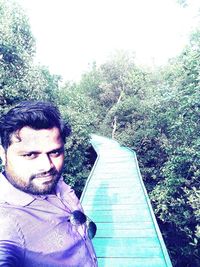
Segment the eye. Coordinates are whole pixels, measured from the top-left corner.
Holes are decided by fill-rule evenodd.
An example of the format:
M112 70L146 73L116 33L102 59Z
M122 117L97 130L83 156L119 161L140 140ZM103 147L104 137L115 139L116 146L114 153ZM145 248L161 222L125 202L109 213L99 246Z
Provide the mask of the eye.
M50 157L56 157L54 158L61 156L59 155L63 154L63 149L59 149L61 150L56 150L49 153Z
M25 154L22 156L27 159L33 159L37 157L37 154L35 153L31 153L33 152Z
M52 157L57 157L61 154L57 151L53 152L51 152L50 155Z

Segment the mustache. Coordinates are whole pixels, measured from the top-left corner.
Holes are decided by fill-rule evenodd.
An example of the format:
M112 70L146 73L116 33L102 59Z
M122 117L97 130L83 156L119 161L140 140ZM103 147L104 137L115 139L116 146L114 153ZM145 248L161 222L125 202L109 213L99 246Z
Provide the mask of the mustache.
M31 180L35 179L36 178L41 178L45 176L52 176L59 175L59 173L54 167L53 169L49 170L51 171L45 172L34 174L31 176Z

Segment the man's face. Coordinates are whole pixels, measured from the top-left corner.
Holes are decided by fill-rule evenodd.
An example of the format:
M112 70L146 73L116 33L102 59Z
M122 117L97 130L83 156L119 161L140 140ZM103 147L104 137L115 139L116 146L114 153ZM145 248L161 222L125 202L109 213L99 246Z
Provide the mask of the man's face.
M29 127L23 127L17 134L13 134L11 140L11 144L6 151L4 151L5 170L7 178L15 187L19 189L28 193L35 194L48 194L53 192L58 181L61 175L64 161L64 144L60 135L59 129L55 127L50 129L35 130Z

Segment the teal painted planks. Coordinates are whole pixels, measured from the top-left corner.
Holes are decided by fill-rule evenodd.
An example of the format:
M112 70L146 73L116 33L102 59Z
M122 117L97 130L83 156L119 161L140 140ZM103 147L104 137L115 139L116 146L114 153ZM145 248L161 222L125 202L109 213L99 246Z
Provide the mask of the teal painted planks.
M128 224L124 222L125 223L119 222L111 223L107 222L101 223L103 222L98 223L97 221L98 230L102 229L106 229L112 233L115 231L113 230L123 229L127 229L127 230L131 229L142 230L151 229L155 231L154 227L153 226L153 222L151 221L147 221L149 222L134 222L134 224Z
M139 258L154 257L162 257L162 253L160 249L158 240L151 238L95 238L93 243L95 248L96 253L98 257L135 257Z
M110 197L109 199L104 198L94 199L96 198L87 199L85 200L83 206L84 204L87 205L93 205L93 206L97 205L101 205L103 204L108 205L112 205L121 204L122 199L119 198L121 197L118 197L114 198L111 199ZM141 203L145 203L145 199L142 194L140 197L134 199L133 197L132 200L134 200L134 201L136 205ZM130 198L126 197L128 198L124 198L123 201L124 204L130 204Z
M109 238L107 237L114 238L122 238L139 237L156 237L156 235L155 230L151 228L149 229L129 229L126 225L126 229L115 229L113 226L113 230L109 229L106 228L102 229L98 227L97 236L96 234L97 239L98 237L105 238ZM98 226L98 224L96 225Z
M144 267L162 267L167 265L162 257L153 257L155 258L150 257L150 258L110 258L99 258L98 260L99 266L104 267Z
M126 211L122 209L109 211L105 210L99 210L98 212L94 213L89 211L87 212L88 216L92 217L94 221L98 222L99 221L104 221L124 222L131 223L137 221L152 221L148 218L150 217L149 212L149 211L146 207L144 210L140 210L136 211L135 209L126 210Z
M136 157L134 152L126 148L120 146L116 141L93 135L91 141L98 154L98 157L88 179L83 193L81 199L82 204L87 215L93 219L97 224L97 236L92 240L98 257L99 267L148 267L172 267L171 262L159 229L145 188L140 173Z
M142 210L146 208L146 203L140 203L138 204L134 203L134 208L132 203L130 204L131 203L125 204L123 204L119 203L121 204L103 205L105 204L101 205L95 205L95 206L91 204L92 205L85 205L84 203L84 208L89 212L91 213L89 214L92 214L98 211L99 210L117 210L122 209L126 211L127 210L134 209L132 208L142 209Z

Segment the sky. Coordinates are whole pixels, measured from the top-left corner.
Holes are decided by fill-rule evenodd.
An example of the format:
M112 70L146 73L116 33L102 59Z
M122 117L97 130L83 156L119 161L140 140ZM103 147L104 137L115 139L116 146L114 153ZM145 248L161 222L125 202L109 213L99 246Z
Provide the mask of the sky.
M199 18L197 15L200 8L200 0L189 0L189 6L186 8L181 7L176 0L18 0L25 10L30 20L32 32L36 40L36 62L48 66L52 73L61 75L64 80L78 80L84 72L88 70L90 65L95 61L98 65L104 63L111 54L118 50L126 50L135 52L135 60L137 64L149 66L155 66L165 64L168 59L180 53L189 40L189 34L196 28Z

